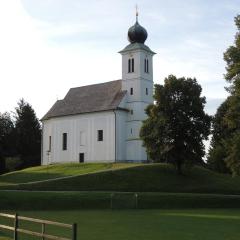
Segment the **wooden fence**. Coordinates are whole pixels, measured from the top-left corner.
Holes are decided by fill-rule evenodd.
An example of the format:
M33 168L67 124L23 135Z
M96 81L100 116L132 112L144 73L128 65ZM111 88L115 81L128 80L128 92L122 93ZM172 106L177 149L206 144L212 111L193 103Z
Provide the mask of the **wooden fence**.
M4 225L0 224L0 229L3 229L13 231L13 239L15 240L19 240L18 233L21 233L37 237L42 240L52 239L53 240L77 240L77 224L67 224L56 222L45 220L38 219L21 216L17 214L12 215L3 213L0 213L0 217L4 217L6 218L13 219L13 226ZM45 229L46 225L51 225L69 229L73 230L72 231L72 237L70 238L61 237L52 235L46 234ZM37 232L19 228L19 224L20 220L41 224L42 228L42 232Z

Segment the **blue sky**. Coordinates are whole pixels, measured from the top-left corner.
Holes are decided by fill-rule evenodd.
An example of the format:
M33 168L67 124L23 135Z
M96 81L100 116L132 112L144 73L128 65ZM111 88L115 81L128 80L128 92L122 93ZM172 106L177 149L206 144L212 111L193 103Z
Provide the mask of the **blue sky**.
M0 45L0 79L1 83L0 112L13 110L18 100L22 97L31 104L40 119L56 100L63 98L69 88L90 84L114 80L121 78L121 57L117 52L122 49L128 44L127 37L127 30L135 21L135 3L139 5L139 22L148 30L148 38L145 44L158 54L154 56L154 82L162 84L165 77L171 74L178 76L195 77L202 86L204 95L208 99L207 111L212 114L227 95L224 88L227 84L223 76L225 72L225 64L223 60L223 52L233 43L236 30L234 23L234 18L239 12L240 0L219 1L195 0L178 1L174 0L163 1L145 0L137 1L123 0L119 1L109 0L91 0L87 1L79 0L1 0L0 5L0 30L1 34Z

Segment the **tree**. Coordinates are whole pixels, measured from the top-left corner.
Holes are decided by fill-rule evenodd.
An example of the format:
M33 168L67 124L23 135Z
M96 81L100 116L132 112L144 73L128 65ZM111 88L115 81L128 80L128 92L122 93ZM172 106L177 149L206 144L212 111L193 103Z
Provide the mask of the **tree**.
M227 166L230 170L232 174L233 177L239 175L240 175L240 136L240 132L238 131L237 131L233 134L232 138L228 139L229 140L225 142L225 148L227 152L227 157L226 155L225 161Z
M15 145L14 144L14 136L13 138L14 126L12 120L9 113L3 113L5 114L0 114L0 173L2 173L6 171L5 160L6 157L11 155L13 154Z
M228 90L231 95L230 94L229 104L229 108L226 114L225 118L230 128L234 129L232 130L240 129L240 15L239 15L235 18L235 22L238 31L235 37L235 43L234 45L229 47L224 54L224 60L226 61L227 67L226 65L226 70L225 79L231 84Z
M200 96L202 91L201 86L197 83L196 79L186 78L177 78L171 74L164 82L164 85L155 84L155 92L154 96L155 104L149 105L146 110L146 113L148 117L143 123L140 133L144 145L150 158L156 162L166 162L174 164L179 174L182 174L182 167L183 165L187 166L196 163L202 163L202 159L205 153L203 141L207 139L210 132L211 117L204 112L204 106L206 102L205 97Z
M233 130L229 127L225 119L227 113L229 109L229 106L231 98L229 96L219 107L213 119L212 129L211 134L212 132L212 136L209 153L208 154L207 163L210 168L215 171L223 173L228 173L230 172L226 164L225 160L227 156L226 142L231 136L233 134Z
M30 104L21 99L18 103L18 107L16 109L16 117L15 115L16 120L15 124L16 134L16 143L17 151L21 159L22 163L22 167L26 167L31 166L40 165L41 145L41 131L40 124L33 109Z
M237 33L235 37L235 41L234 45L229 47L224 54L224 59L227 65L226 70L225 78L230 84L228 91L230 94L229 100L228 109L224 117L225 122L226 122L229 129L231 129L232 133L228 140L224 142L227 150L227 155L225 159L227 165L230 169L233 175L240 175L240 152L238 148L240 139L240 14L235 19L235 23L237 27Z

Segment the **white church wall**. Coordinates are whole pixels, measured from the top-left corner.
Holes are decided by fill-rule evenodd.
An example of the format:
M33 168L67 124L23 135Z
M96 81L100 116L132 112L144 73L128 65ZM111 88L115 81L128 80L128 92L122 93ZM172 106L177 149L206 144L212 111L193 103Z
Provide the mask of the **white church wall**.
M152 59L152 54L149 53L144 51L141 51L140 54L140 61L141 67L139 71L140 71L140 76L145 79L148 80L152 81L153 77L153 70L152 66L153 68ZM149 69L148 73L145 72L144 65L144 60L147 59L148 59L148 63Z
M143 78L147 80L151 80L151 82L153 78L152 63L152 54L149 53L149 52L142 50L138 49L140 50L133 50L130 52L122 53L122 79L126 80L131 79ZM134 58L134 72L130 73L128 73L128 59L130 58ZM149 73L145 73L144 70L144 60L146 57L149 61Z
M143 147L143 143L139 136L140 130L142 125L142 121L147 118L145 111L146 107L153 102L153 79L152 62L152 58L153 54L149 52L142 49L136 49L128 52L122 53L122 86L124 90L127 90L126 108L130 110L127 116L126 129L126 160L131 161L146 161L147 159L146 149ZM134 72L128 72L128 60L134 57ZM145 72L145 59L148 59L148 67L149 65L148 73Z
M150 104L143 102L130 102L129 104L128 102L128 107L130 110L129 114L128 115L127 121L141 121L145 119L146 119L147 116L145 112L146 107Z
M137 101L141 101L151 103L153 102L153 82L149 80L143 79L137 79L133 78L135 79L123 80L123 89L126 89L128 92L127 98L127 102ZM133 94L131 95L130 93L132 87ZM147 93L146 91L147 88Z
M117 135L116 142L116 161L125 161L126 159L126 121L128 113L125 111L116 111L116 137Z
M147 161L147 157L146 150L142 145L142 141L137 139L133 140L129 139L128 141L127 139L127 145L126 150L127 160L130 161Z
M115 162L115 116L113 111L107 111L105 112L93 113L70 116L55 118L45 121L43 121L43 151L42 164L70 162L79 162L79 154L84 152L84 162ZM62 150L63 133L67 133L67 150ZM103 130L103 141L98 141L98 130ZM48 155L49 145L49 136L51 136L51 151Z

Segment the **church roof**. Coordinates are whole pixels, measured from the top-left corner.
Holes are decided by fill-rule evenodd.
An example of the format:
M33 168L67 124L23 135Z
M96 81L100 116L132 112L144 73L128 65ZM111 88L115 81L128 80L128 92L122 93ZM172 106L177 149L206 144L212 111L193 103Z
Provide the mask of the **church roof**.
M137 50L144 50L151 53L151 54L155 54L155 52L154 52L146 45L142 43L137 43L137 42L135 43L131 43L124 48L124 49L119 52L120 53L121 53Z
M126 91L122 91L122 80L113 81L97 84L80 87L75 88L71 88L63 100L58 100L46 114L41 120L46 120L51 118L56 117L86 113L96 112L109 110L120 109L119 105L126 93Z

